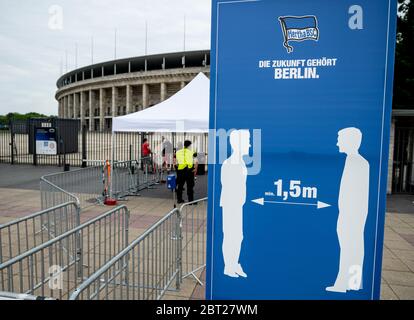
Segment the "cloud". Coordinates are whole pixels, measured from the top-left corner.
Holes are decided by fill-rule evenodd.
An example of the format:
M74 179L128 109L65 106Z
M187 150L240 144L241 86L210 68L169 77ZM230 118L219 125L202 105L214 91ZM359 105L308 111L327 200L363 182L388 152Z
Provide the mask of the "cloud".
M50 114L57 114L57 103L54 98L56 90L56 82L62 71L66 72L66 55L68 71L76 67L75 50L76 44L78 49L77 60L77 67L91 64L91 36L94 40L94 59L95 63L114 59L114 33L117 28L117 58L122 58L143 55L145 51L145 27L146 21L148 26L148 54L179 51L183 50L184 28L184 16L186 16L186 50L208 49L210 45L210 0L87 0L45 0L27 1L1 0L0 5L0 87L0 115L12 111L24 113L34 111ZM55 30L49 28L52 17L48 11L53 5L62 8L62 28Z

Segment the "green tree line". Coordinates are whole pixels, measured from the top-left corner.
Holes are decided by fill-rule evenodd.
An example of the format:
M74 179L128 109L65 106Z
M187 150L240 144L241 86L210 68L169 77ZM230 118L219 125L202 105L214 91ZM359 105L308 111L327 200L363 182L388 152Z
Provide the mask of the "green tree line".
M397 35L396 54L395 65L393 106L396 109L414 109L414 1L398 0L399 4L399 14L397 28Z
M0 126L7 126L10 122L12 120L25 120L33 118L48 118L48 116L46 115L34 112L30 112L30 113L23 114L17 113L9 113L5 115L0 115Z

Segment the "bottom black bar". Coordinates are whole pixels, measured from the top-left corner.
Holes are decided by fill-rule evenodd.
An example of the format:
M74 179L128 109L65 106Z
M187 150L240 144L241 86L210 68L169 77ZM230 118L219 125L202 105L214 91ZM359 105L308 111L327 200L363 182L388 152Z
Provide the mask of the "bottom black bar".
M43 301L0 301L1 311L5 316L9 310L16 317L22 313L33 314L40 311L47 319L49 315L58 316L66 314L73 314L73 319L85 318L88 313L92 315L93 319L108 318L109 314L115 315L117 319L202 319L210 320L229 319L296 319L309 318L322 319L357 318L362 315L361 312L368 312L370 320L377 315L385 318L388 314L395 319L398 313L405 314L405 308L412 310L412 301L250 301L193 301L170 300L166 301ZM17 307L20 303L25 305L24 309Z

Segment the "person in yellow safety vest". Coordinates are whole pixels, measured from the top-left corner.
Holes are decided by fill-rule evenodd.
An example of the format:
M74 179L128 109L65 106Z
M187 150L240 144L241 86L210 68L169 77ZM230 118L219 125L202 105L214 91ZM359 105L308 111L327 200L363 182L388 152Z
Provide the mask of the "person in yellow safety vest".
M193 151L189 149L192 143L188 139L184 143L184 148L176 152L177 181L177 203L184 203L182 195L185 182L187 190L188 201L191 202L194 200L194 159L193 161L194 155Z

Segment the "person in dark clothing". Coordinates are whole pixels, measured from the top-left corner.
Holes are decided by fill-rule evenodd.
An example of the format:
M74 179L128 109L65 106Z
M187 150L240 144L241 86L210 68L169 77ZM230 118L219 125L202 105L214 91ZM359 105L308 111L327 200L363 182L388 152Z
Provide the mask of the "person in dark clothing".
M184 184L186 184L188 200L190 202L194 201L194 159L194 152L188 148L191 146L191 141L187 140L184 143L184 148L176 152L177 178L177 203L184 203L182 195L184 187Z

